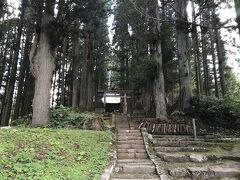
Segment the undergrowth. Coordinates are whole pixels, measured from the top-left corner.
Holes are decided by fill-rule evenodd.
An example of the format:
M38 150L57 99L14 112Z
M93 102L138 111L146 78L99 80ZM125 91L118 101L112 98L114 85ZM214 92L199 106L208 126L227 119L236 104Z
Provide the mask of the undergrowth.
M199 96L201 97L194 97L191 102L191 108L188 114L189 115L198 119L199 119L205 124L211 127L218 127L238 129L240 126L240 118L239 111L235 111L230 105L224 102L224 100L215 98L216 97Z
M89 112L77 112L72 110L71 108L62 106L51 109L50 114L50 118L48 124L44 127L53 128L67 128L86 129L95 129L91 127L95 124L97 120L98 125L99 123L102 129L106 128L103 123L103 118L99 115L95 113ZM30 126L32 118L31 114L28 115L22 118L14 120L11 122L11 126L19 126L26 127Z

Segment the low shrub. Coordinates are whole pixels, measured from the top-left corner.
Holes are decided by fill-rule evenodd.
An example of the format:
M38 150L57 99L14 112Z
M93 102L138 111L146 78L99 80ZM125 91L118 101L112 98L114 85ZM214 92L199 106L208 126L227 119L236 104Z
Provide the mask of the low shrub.
M231 128L235 128L238 126L239 118L236 111L235 111L227 104L222 100L214 97L201 96L199 97L194 97L191 102L191 110L187 113L191 116L201 120L203 123L209 126L220 127Z
M70 108L61 106L59 107L57 107L51 110L50 119L48 125L48 127L60 128L69 127L82 128L85 119L93 119L94 117L94 115L89 113L79 113L71 110Z
M19 126L26 127L30 125L32 120L32 114L29 114L21 118L17 119L11 121L10 124L12 126Z
M175 112L171 113L170 118L176 121L187 121L187 117L188 118L184 112L178 111L173 111Z
M69 128L88 129L102 130L104 129L104 125L102 117L94 113L88 112L77 112L72 110L71 108L61 106L51 109L50 114L50 118L48 123L45 127L54 128ZM20 119L15 120L11 122L11 126L29 126L31 123L32 115L28 115Z

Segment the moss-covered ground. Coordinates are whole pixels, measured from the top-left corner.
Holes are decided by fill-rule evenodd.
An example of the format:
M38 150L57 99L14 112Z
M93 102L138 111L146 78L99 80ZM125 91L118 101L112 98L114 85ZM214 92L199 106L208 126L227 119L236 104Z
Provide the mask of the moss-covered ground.
M112 142L112 133L109 131L105 132L76 130L57 129L40 129L19 128L15 129L0 129L0 180L28 180L73 180L96 180L100 178L100 175L108 163L108 151L110 150Z

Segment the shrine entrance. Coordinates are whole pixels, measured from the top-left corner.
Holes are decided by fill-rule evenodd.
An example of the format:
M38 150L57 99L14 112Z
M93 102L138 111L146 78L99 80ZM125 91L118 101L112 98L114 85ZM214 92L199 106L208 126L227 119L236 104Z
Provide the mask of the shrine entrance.
M102 91L98 91L96 101L96 108L98 111L105 112L119 112L124 114L128 114L128 110L129 104L128 102L131 97L132 96L129 96L130 91L124 90L104 90Z

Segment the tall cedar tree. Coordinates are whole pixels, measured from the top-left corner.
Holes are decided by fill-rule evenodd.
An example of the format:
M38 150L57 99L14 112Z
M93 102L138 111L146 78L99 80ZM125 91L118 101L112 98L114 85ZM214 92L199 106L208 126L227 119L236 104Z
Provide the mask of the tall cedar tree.
M59 34L56 33L56 28L54 24L54 16L55 0L48 0L40 2L45 4L45 10L42 15L41 21L38 34L34 37L34 42L31 49L30 58L31 66L31 70L35 79L35 89L33 105L33 112L32 125L33 127L40 126L47 123L49 118L50 98L51 82L53 71L55 67L55 59L56 45L58 38ZM59 1L59 5L62 3Z
M192 89L191 72L189 54L189 41L188 43L189 36L188 38L189 24L187 18L187 0L175 0L175 7L176 11L175 14L177 21L176 20L177 38L177 43L178 55L179 63L180 83L180 108L183 112L184 111L190 107L190 102L192 95Z
M150 27L151 35L154 37L151 44L150 45L151 50L150 51L151 54L153 59L157 62L158 66L158 67L154 83L155 101L156 113L156 117L159 118L163 117L167 117L165 90L165 84L163 70L162 48L161 45L161 36L160 38L161 32L160 11L159 5L157 0L150 0L149 3L149 14L150 14L152 18L150 21Z

